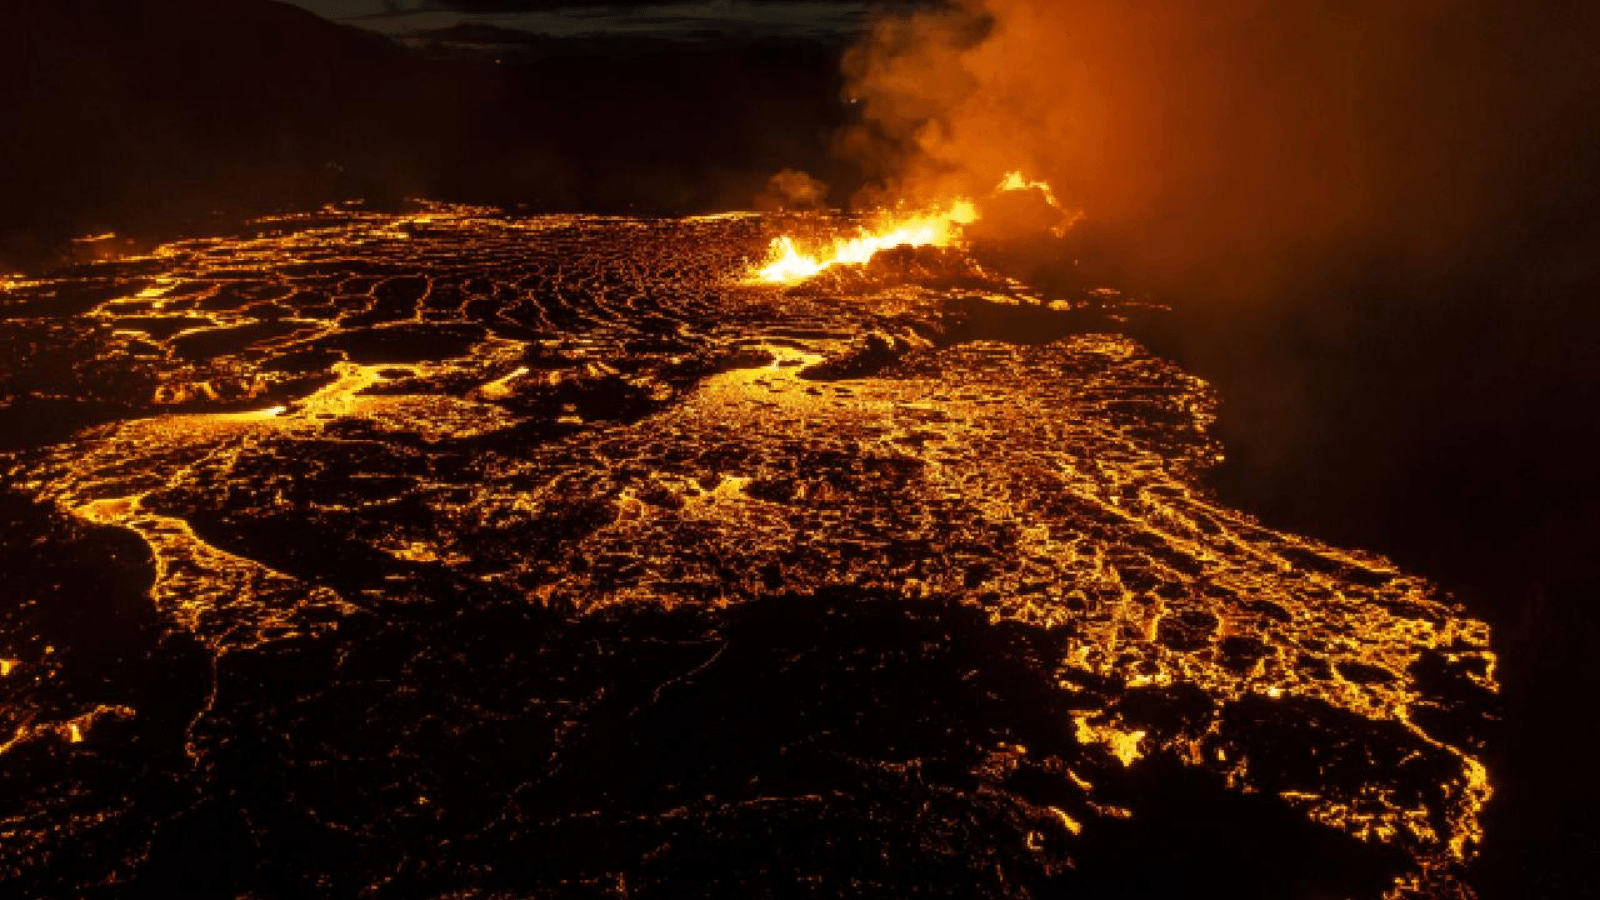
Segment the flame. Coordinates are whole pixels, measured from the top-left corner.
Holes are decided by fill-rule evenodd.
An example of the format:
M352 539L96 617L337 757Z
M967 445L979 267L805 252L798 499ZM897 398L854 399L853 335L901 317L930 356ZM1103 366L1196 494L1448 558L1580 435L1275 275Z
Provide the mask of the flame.
M830 251L819 256L803 253L791 236L779 236L771 242L768 261L754 276L753 280L773 284L791 284L806 280L829 268L840 265L865 265L881 250L902 246L921 247L928 246L943 247L959 245L963 237L963 227L980 220L978 205L969 198L958 197L944 205L905 216L883 215L872 230L865 230L857 237L835 241ZM992 193L996 195L1017 191L1037 191L1051 207L1062 209L1050 185L1046 182L1028 179L1021 171L1008 172Z
M996 189L996 194L1020 191L1037 191L1050 206L1057 209L1062 209L1061 205L1055 195L1051 186L1046 182L1028 179L1021 171L1012 171L1007 174Z
M881 250L899 246L948 246L960 242L960 227L978 220L977 207L969 200L960 197L944 208L917 213L905 218L885 218L876 229L847 240L836 240L829 254L821 257L803 254L789 235L774 239L768 264L757 273L757 280L770 283L791 283L809 278L832 266L865 264Z

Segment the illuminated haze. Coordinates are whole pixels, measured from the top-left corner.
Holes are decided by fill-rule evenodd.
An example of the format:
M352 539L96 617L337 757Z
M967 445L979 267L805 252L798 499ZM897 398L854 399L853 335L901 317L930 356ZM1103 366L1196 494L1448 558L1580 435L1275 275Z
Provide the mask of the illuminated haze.
M1018 166L1055 184L1064 201L1084 208L1094 226L1124 237L1136 270L1153 279L1199 276L1234 287L1274 285L1326 256L1376 252L1431 266L1465 251L1503 218L1562 202L1531 178L1579 157L1573 143L1593 140L1580 109L1594 107L1594 82L1562 60L1586 60L1580 42L1597 16L1582 5L1552 5L1536 24L1500 5L1438 0L1278 3L1265 0L1187 0L1134 4L1047 0L961 0L942 10L883 19L844 62L863 123L840 138L840 152L863 163L879 183L874 195L922 200L977 191Z

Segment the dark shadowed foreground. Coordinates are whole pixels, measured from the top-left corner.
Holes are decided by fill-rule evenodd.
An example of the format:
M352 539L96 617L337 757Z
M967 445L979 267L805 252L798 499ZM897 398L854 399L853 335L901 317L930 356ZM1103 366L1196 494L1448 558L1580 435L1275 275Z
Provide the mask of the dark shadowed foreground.
M0 308L8 412L0 562L13 581L0 608L5 699L0 781L10 797L0 875L25 896L754 897L1284 896L1461 897L1493 777L1479 761L1497 682L1487 627L1380 557L1275 531L1220 503L1198 480L1219 458L1210 388L1112 329L1139 311L1104 291L1037 293L953 251L893 252L872 268L785 289L744 283L773 226L835 229L834 220L504 218L465 208L431 207L403 216L344 210L259 222L251 233L161 246L154 255L7 283Z

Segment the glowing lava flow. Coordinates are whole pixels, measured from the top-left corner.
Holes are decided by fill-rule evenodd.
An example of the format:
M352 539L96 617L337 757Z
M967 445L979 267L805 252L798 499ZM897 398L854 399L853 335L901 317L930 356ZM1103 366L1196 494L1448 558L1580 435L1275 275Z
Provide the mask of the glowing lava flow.
M1129 858L1128 836L1179 834L1197 816L1244 847L1264 835L1310 891L1396 900L1472 900L1468 879L1495 784L1482 760L1500 690L1491 631L1431 584L1375 556L1275 530L1216 498L1200 477L1221 461L1215 390L1118 330L1037 309L1022 340L954 339L960 321L1044 302L1025 282L1001 282L963 253L805 292L741 287L767 243L743 216L686 219L518 218L460 206L402 215L339 208L268 220L242 236L183 239L133 261L86 263L26 282L0 281L0 385L21 385L110 417L71 434L12 418L23 447L1 450L0 781L26 787L0 811L0 896L160 895L212 830L241 847L337 844L339 854L286 854L268 871L218 874L232 894L479 896L488 871L501 896L547 896L567 885L651 885L659 895L699 896L806 865L818 823L860 845L814 875L816 894L1085 895ZM979 224L899 220L878 241L973 241L1064 220L1036 187L978 200ZM1177 879L1273 877L1212 841L1190 856L1151 855ZM445 772L438 748L482 748L494 763ZM841 219L824 213L805 222L822 250ZM531 841L549 849L539 866L510 865ZM121 623L114 642L84 622Z
M899 246L951 246L960 242L962 235L961 227L977 221L981 217L977 205L969 199L958 198L942 209L921 212L906 218L888 218L875 229L850 240L836 240L828 256L807 256L797 248L792 237L782 236L772 240L769 261L755 275L755 281L778 284L795 283L809 278L835 265L865 265L878 251ZM1052 208L1061 208L1050 186L1045 182L1029 180L1019 170L1007 174L992 193L997 194L1018 191L1037 191Z
M1008 173L996 189L995 194L1019 191L1037 191L1050 206L1058 209L1062 208L1051 187L1047 182L1027 179L1019 170Z
M962 199L954 202L945 210L919 214L907 219L889 222L875 233L868 233L852 239L836 241L829 256L820 258L804 255L796 247L791 237L783 236L772 241L772 259L757 275L758 280L773 283L792 283L811 277L832 266L844 264L864 265L880 250L898 246L949 246L960 238L959 226L976 221L979 215L972 201Z

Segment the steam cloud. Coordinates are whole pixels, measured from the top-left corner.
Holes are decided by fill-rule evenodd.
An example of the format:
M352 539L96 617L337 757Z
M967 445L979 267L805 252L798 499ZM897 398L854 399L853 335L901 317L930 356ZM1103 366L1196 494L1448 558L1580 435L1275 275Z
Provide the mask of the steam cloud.
M863 168L873 185L860 200L926 203L954 194L980 196L1011 168L1051 183L1064 206L1085 213L1040 271L1065 273L1059 284L1116 286L1172 304L1176 313L1149 332L1157 347L1218 386L1231 483L1243 502L1295 527L1466 571L1519 580L1569 534L1584 534L1594 499L1547 503L1593 481L1592 454L1600 429L1587 414L1600 396L1600 302L1600 52L1600 4L1585 0L1519 4L1490 0L953 0L941 7L882 19L845 61L847 90L862 116L834 148ZM1509 554L1496 542L1505 521L1518 521L1535 540ZM1429 544L1439 534L1454 535L1460 545Z
M770 177L764 191L755 198L756 208L764 211L794 209L812 209L823 205L827 201L828 185L806 173L791 169L785 169Z
M1535 17L1506 4L1456 0L1359 0L1286 4L1269 0L1166 0L1149 3L1109 3L1092 0L958 0L946 6L882 19L844 61L850 92L863 111L861 124L840 136L837 150L861 164L876 182L866 199L922 201L983 192L1013 168L1052 182L1064 203L1084 209L1094 227L1120 235L1136 269L1152 277L1209 278L1273 286L1316 256L1372 250L1425 262L1460 253L1504 217L1553 200L1528 180L1576 157L1570 142L1594 139L1579 110L1594 108L1593 64L1578 35L1595 34L1593 4L1549 4Z

